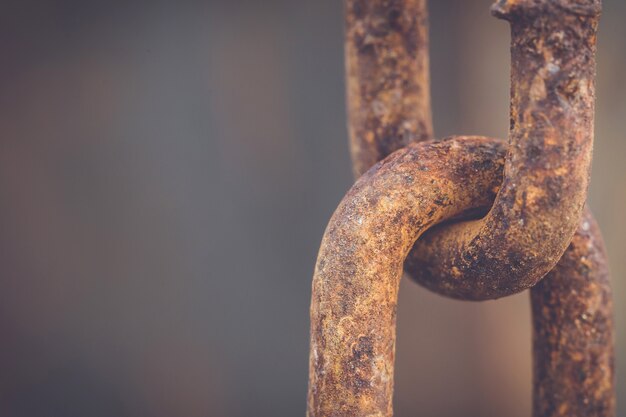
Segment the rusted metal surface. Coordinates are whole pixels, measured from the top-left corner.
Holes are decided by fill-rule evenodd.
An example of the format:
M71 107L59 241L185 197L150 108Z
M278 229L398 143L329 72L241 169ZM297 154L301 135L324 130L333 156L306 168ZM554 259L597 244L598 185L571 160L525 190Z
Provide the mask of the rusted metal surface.
M501 183L506 145L499 140L473 137L415 144L393 154L364 175L347 194L332 217L323 239L314 276L311 310L311 341L308 416L392 416L392 405L395 326L398 285L402 275L402 263L412 244L425 229L446 219L463 215L474 208L487 206L494 198ZM576 415L607 417L614 415L613 342L612 308L606 258L599 231L590 213L586 212L576 235L555 269L531 291L534 323L534 417L547 417Z
M427 23L426 0L345 0L346 24L346 40L345 44L349 127L349 132L354 171L357 177L390 153L412 142L432 139L432 127L429 84L428 27Z
M419 236L405 267L418 282L439 293L461 299L478 300L505 296L533 286L562 258L545 279L531 290L534 322L534 417L577 415L608 417L614 415L612 309L606 257L596 224L588 211L579 223L587 187L593 136L595 31L601 2L588 0L501 0L492 7L493 13L512 22L512 89L510 146L504 163L504 144L494 139L457 137L440 143L413 144L386 159L361 177L339 206L326 230L315 271L311 312L311 344L308 416L391 416L397 292L404 258ZM347 24L346 45L350 139L355 172L357 176L392 151L432 137L427 62L426 11L424 1L346 1ZM457 222L462 218L488 212L482 220Z
M600 231L590 212L586 210L578 230L567 250L555 268L531 290L533 325L533 413L535 417L560 417L571 416L602 417L615 416L613 309L607 259Z
M534 285L553 268L569 244L577 227L586 197L592 150L595 89L594 81L597 14L579 15L583 2L576 2L577 7L567 8L568 1L499 2L493 9L495 15L511 20L511 116L510 145L502 187L488 215L481 220L455 224L428 234L421 239L407 261L407 269L416 280L432 290L455 298L476 300L497 298L521 291Z
M554 267L575 232L586 196L593 138L595 54L596 33L600 2L596 0L528 1L500 1L492 7L493 14L511 21L512 35L511 113L510 154L501 191L488 215L481 220L440 227L426 234L416 245L406 262L407 273L418 282L435 292L455 298L476 300L497 298L519 292L532 286ZM350 141L355 175L360 175L375 162L410 142L431 139L433 135L430 106L428 60L427 13L425 1L365 1L346 0L346 56Z
M349 416L391 416L397 294L405 257L419 235L429 227L448 218L457 216L474 207L488 204L493 198L500 182L506 146L504 142L485 138L456 138L436 143L428 142L411 145L391 155L362 176L346 195L331 218L323 238L313 279L311 310L311 343L309 376L308 417Z

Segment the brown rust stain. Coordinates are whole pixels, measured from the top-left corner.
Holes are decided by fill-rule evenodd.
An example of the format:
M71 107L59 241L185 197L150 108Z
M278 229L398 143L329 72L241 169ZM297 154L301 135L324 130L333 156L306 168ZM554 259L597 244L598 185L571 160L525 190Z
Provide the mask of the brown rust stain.
M529 288L541 279L557 262L573 236L586 197L593 139L595 49L597 22L601 2L597 0L520 1L498 1L492 8L494 15L511 21L512 29L511 119L510 150L501 191L488 215L482 220L436 228L419 241L407 260L406 271L418 282L435 292L455 298L480 300L503 297ZM375 162L409 143L432 138L428 65L427 13L425 1L364 1L346 0L346 46L347 90L350 139L355 175L360 175ZM369 58L362 57L358 39L368 38L371 45ZM412 23L403 25L391 24L390 19L396 21L399 9ZM405 58L404 65L388 65L389 54ZM406 48L407 44L415 45L415 50ZM415 87L402 89L408 83ZM403 126L413 126L404 132Z
M611 297L603 245L592 216L587 212L574 236L583 207L588 179L593 129L595 35L600 2L588 0L512 0L496 2L493 13L512 22L512 91L510 144L502 178L504 144L492 139L471 137L409 146L379 163L359 180L340 204L326 231L315 272L311 312L311 344L308 416L391 416L397 290L404 258L419 235L436 223L488 213L482 220L440 224L420 238L405 265L418 282L439 293L458 298L479 300L509 295L534 285L562 258L545 280L532 289L534 328L534 417L570 415L613 416L614 398ZM428 62L425 1L347 1L346 59L347 63L349 126L355 173L360 174L394 150L432 137L427 66ZM488 148L492 158L484 158Z
M597 15L578 13L579 9L566 8L567 1L499 2L493 9L497 15L510 20L512 29L511 118L510 145L501 188L489 213L483 219L453 224L435 229L419 240L407 260L406 268L410 276L421 284L438 293L465 300L493 299L516 293L533 286L554 267L572 239L582 212L588 184L593 138L595 55ZM587 2L590 6L598 2Z
M432 135L429 82L428 33L426 0L345 0L346 22L346 41L345 45L349 127L350 142L355 174L360 175L381 159L411 142L430 139Z
M571 416L604 417L615 416L613 306L606 253L599 229L590 212L586 209L577 232L565 253L557 265L541 282L531 289L533 324L533 412L535 417L560 417Z
M499 140L474 137L458 137L442 141L413 144L384 160L363 176L347 194L332 217L323 239L314 276L311 310L311 344L308 416L391 416L397 294L404 258L415 240L432 225L463 214L475 207L485 207L493 200L501 180L506 146ZM611 292L608 280L607 260L599 231L590 213L586 211L572 242L554 270L531 291L534 329L534 417L549 417L579 415L605 417L614 416L613 334ZM485 168L476 173L476 165Z
M308 416L391 416L392 409L393 374L397 294L405 257L419 235L434 224L459 215L476 206L486 206L494 197L497 186L500 182L506 147L504 141L477 137L463 137L410 145L386 158L361 177L346 195L331 218L322 241L312 284L310 374L308 404ZM477 173L476 166L484 167Z

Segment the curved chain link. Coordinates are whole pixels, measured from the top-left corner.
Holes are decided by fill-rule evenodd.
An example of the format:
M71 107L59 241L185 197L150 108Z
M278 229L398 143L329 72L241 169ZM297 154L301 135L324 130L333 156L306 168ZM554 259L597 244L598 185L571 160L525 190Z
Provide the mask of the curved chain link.
M531 290L534 331L534 413L535 417L567 415L613 416L614 412L613 333L611 294L603 242L591 214L584 209L593 136L595 34L600 1L498 1L492 9L495 15L512 21L512 90L510 146L505 162L503 143L490 138L462 137L407 146L433 137L429 93L427 16L425 0L346 0L346 46L349 129L355 171L358 175L395 150L403 148L366 173L345 197L329 224L320 251L314 279L311 312L311 353L308 415L312 416L347 415L390 415L395 337L395 307L402 264L413 243L417 241L404 267L421 284L438 293L466 300L497 298L529 288L550 274ZM463 218L492 207L481 220L457 222L423 232L443 220Z

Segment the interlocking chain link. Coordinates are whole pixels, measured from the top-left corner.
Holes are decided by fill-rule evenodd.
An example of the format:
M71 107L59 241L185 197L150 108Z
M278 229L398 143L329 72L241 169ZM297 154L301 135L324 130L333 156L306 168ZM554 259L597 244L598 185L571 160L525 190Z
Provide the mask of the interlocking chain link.
M386 158L359 178L333 214L323 239L314 276L311 310L311 344L308 416L391 416L397 292L403 266L417 282L438 293L468 301L503 297L531 287L534 332L533 349L534 373L534 416L613 416L614 406L612 303L604 247L594 219L584 208L593 137L595 44L600 2L596 0L501 0L492 7L494 15L509 20L512 28L511 129L508 145L494 138L456 137L433 143L429 88L427 16L425 0L346 0L346 59L350 141L356 175L362 174L377 161ZM425 232L443 221L488 211L481 220L457 222Z

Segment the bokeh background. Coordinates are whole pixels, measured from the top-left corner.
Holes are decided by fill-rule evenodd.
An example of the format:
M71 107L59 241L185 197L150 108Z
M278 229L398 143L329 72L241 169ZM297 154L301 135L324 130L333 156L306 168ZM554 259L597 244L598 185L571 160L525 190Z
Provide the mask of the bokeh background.
M316 254L326 222L352 181L347 142L343 69L343 13L341 0L234 0L115 2L2 0L0 8L0 416L52 417L304 416L307 375L310 282ZM406 280L400 291L395 403L397 416L530 416L530 318L528 293L486 304L444 300ZM508 25L489 16L490 0L431 0L432 79L435 122L439 138L454 133L506 136L508 123ZM626 1L605 0L599 40L596 142L590 202L604 232L611 261L615 291L618 340L619 415L626 415L626 162Z

